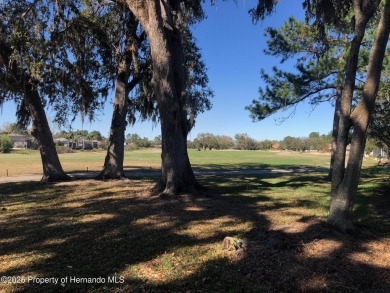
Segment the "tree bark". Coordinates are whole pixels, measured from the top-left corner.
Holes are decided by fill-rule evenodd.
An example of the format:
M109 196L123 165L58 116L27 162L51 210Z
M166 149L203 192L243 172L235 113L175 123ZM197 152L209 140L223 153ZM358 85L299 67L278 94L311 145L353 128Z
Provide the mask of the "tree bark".
M116 83L116 89L114 101L112 120L110 130L109 144L104 164L103 169L97 178L100 179L121 179L125 178L123 167L124 159L124 154L125 132L127 124L126 120L127 116L127 100L129 91L127 89L130 72L131 59L127 58L124 56L121 61L118 68L118 75Z
M201 188L195 177L189 161L187 149L187 136L188 132L187 123L187 116L183 106L185 102L185 76L183 47L180 33L177 21L177 13L173 14L170 5L170 1L151 0L139 1L132 1L128 0L127 3L130 9L140 22L144 29L149 41L151 50L153 71L152 85L157 99L160 117L162 140L162 175L159 181L153 189L153 192L169 196L187 192L192 193L197 193L201 191Z
M339 85L336 90L336 100L334 114L333 125L332 134L331 151L331 155L330 166L328 176L330 178L332 178L333 171L335 159L337 145L338 129L339 125L341 108L342 89Z
M355 85L355 81L358 63L360 48L365 32L365 29L369 19L361 18L359 13L355 13L355 34L351 44L350 51L347 62L345 76L345 83L340 104L340 117L338 129L338 133L332 177L332 194L339 185L340 185L344 177L345 168L346 152L349 131L352 125L350 120L351 106Z
M368 124L374 108L380 80L382 65L389 36L390 28L390 0L387 0L379 23L374 43L371 50L366 79L361 100L350 115L351 101L347 98L352 97L353 90L347 85L344 89L343 95L339 134L338 139L337 148L346 146L347 137L350 127L353 127L353 131L349 159L346 168L343 166L345 162L345 148L342 153L338 148L336 151L336 156L335 167L332 178L332 197L328 222L335 226L343 231L353 230L352 219L352 211L357 191L364 152ZM351 47L348 67L346 74L346 80L355 79L356 71L355 61L359 55L359 49L369 17L361 17L360 13L356 13L356 8L355 11L356 24L355 31L355 37Z
M109 144L103 169L97 178L100 179L122 179L126 177L124 173L124 155L125 133L127 124L128 102L128 95L136 86L140 79L140 73L137 65L138 51L140 44L143 41L138 39L137 34L138 21L136 20L134 16L130 16L126 24L126 30L125 35L126 37L124 49L119 61L118 69L112 119L110 130ZM133 62L134 68L133 72L131 72L131 66ZM133 73L133 78L131 82L128 80Z
M30 111L32 122L32 135L38 142L43 168L43 176L41 180L46 182L70 180L70 177L63 171L56 149L53 138L45 113L40 96L36 89L27 80L25 88L25 99Z

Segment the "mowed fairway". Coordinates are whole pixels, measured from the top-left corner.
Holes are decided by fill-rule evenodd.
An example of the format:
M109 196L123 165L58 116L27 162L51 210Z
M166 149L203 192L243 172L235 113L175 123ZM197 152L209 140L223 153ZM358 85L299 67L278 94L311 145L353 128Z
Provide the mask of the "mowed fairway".
M330 184L326 172L227 176L218 175L198 176L200 183L208 189L206 197L194 197L186 194L173 198L164 199L150 195L149 190L155 182L154 178L113 181L81 180L59 183L21 182L0 184L0 276L4 276L0 283L0 292L285 292L390 292L390 225L389 174L384 169L367 166L363 171L354 212L355 225L360 233L346 235L329 228L325 222L328 213ZM299 154L287 152L227 151L191 152L190 156L195 166L202 169L219 169L324 167L330 156L319 154ZM86 168L98 168L106 153L81 152L60 155L67 172ZM126 152L126 165L128 169L159 168L159 151ZM228 250L223 248L223 239L228 236L237 241L242 238L247 241L247 247ZM27 154L14 153L6 158L25 158L29 165L39 165L37 153ZM23 165L21 160L8 166Z
M8 176L16 176L32 174L42 174L42 169L40 155L38 151L24 150L16 150L9 154L0 154L0 177L6 176L8 169ZM100 171L102 168L106 154L106 151L101 150L97 151L78 151L71 153L60 154L59 157L64 170L70 173L84 171ZM160 168L161 162L159 150L144 150L140 151L133 151L125 152L125 156L124 167L126 171L130 171L134 169L151 168Z
M194 169L232 170L239 169L259 169L282 168L319 167L329 167L330 153L303 153L284 151L236 151L232 150L222 151L201 151L189 150L190 159ZM0 177L11 176L16 176L42 173L42 169L39 151L25 150L15 150L9 154L0 154ZM59 156L63 167L66 172L100 171L103 165L106 153L104 150L97 151L77 151L73 153L60 154ZM147 149L135 151L125 151L124 168L126 172L141 169L151 170L149 169L158 170L161 165L160 149ZM372 159L365 159L364 166L373 166L376 162Z
M326 153L304 153L284 151L237 151L233 150L221 151L195 151L191 150L189 153L192 165L196 167L214 169L258 169L281 168L317 167L329 167L329 162L330 154Z

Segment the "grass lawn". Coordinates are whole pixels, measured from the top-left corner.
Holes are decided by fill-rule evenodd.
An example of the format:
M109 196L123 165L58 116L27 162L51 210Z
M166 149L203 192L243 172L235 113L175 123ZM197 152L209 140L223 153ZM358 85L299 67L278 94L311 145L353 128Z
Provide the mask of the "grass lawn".
M83 180L61 183L42 184L36 182L0 183L0 276L20 276L16 279L6 278L0 285L0 292L261 292L390 292L390 233L388 173L380 170L367 169L363 173L355 211L355 223L361 232L351 235L345 235L333 230L324 223L329 205L329 183L324 172L305 174L282 174L228 177L224 176L200 176L199 181L210 189L211 197L196 198L186 195L166 200L150 196L148 190L155 182L151 180L97 181ZM247 248L230 251L223 248L223 241L226 236L248 240ZM242 156L240 160L228 164L223 158L209 167L237 165L244 167L254 159L250 155L237 152L234 158ZM194 154L200 166L207 165L206 158L211 152ZM279 164L266 163L269 168L294 163ZM154 154L147 154L150 163L155 159ZM38 284L44 278L54 278L45 280L50 284ZM301 157L299 165L306 165Z
M225 151L201 151L189 150L190 159L194 169L222 169L226 170L243 169L295 168L304 167L329 167L329 153L301 153L285 151L233 151L229 150ZM41 159L38 151L26 150L14 150L9 154L0 154L0 177L25 175L42 173ZM97 151L79 151L72 153L59 154L60 160L65 172L96 171L101 171L105 158L106 152L102 150ZM129 151L125 152L124 163L124 168L126 172L134 170L145 169L152 169L156 170L160 168L161 162L160 150L156 149L147 149L136 151ZM368 158L364 160L364 166L373 166L376 162L372 159Z
M317 167L329 167L330 153L304 153L285 151L236 151L232 150L220 151L196 151L190 150L189 155L193 166L212 169L258 169L281 168Z
M42 168L39 151L25 150L14 150L9 154L0 154L0 177L6 176L8 169L8 176L16 176L32 174L42 174ZM94 171L101 171L105 159L106 151L100 150L95 151L76 151L73 153L69 153L59 154L60 159L63 169L67 172ZM155 150L148 150L134 151L129 151L125 153L124 168L128 171L143 168L149 168L151 167L155 169L159 168L161 164L160 153Z

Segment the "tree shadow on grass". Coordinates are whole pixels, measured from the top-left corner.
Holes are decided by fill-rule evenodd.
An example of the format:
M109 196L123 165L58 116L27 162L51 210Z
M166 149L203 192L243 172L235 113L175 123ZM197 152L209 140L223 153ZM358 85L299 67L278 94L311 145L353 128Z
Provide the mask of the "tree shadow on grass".
M373 264L358 255L369 255L374 241L389 248L376 234L343 235L333 230L317 218L301 217L300 221L281 225L273 223L265 213L270 212L282 213L292 206L285 203L264 205L274 200L261 192L274 188L287 188L294 189L320 183L310 178L289 176L287 180L279 180L273 184L268 181L274 177L233 178L210 177L206 179L209 188L220 187L223 195L216 195L210 198L196 198L186 195L173 199L163 200L141 191L148 187L140 181L106 182L98 184L94 181L76 182L44 185L40 184L22 183L14 185L1 184L1 204L8 209L0 214L1 226L0 266L1 276L22 276L95 278L104 277L105 284L68 283L63 285L25 283L12 286L16 292L106 292L111 290L117 292L148 292L195 291L215 292L234 291L241 292L352 291L384 291L389 288L389 270L377 263ZM226 235L249 239L248 249L229 252L222 250L222 240ZM244 186L264 186L257 195L241 195ZM108 276L125 276L124 284L108 284Z
M223 236L216 230L199 239L183 232L190 228L192 222L205 222L224 217L229 208L216 209L214 205L217 201L226 204L221 198L207 199L186 199L180 198L162 202L158 197L150 197L130 190L118 197L112 184L105 189L99 186L89 194L79 186L80 183L93 184L85 181L70 184L34 185L34 192L31 184L18 184L19 188L13 191L7 187L2 188L2 203L8 210L1 216L6 219L8 214L12 214L7 224L2 227L2 236L1 257L7 259L8 265L2 267L2 275L11 276L24 275L50 277L106 277L122 271L129 266L142 262L149 261L173 249L202 246L211 242L218 242ZM18 285L16 291L56 291L63 288L56 285L38 285L30 283ZM84 291L91 288L91 284L66 284L65 289L70 290ZM243 221L233 215L231 219L225 219L226 225L233 226L229 221ZM233 228L232 233L240 233Z
M329 184L329 180L327 174L324 172L316 172L309 175L303 173L297 174L277 174L267 173L259 175L235 175L229 176L227 181L226 176L213 175L209 176L204 176L199 179L200 183L205 185L210 189L218 191L218 193L233 193L235 194L249 190L253 193L260 196L262 191L279 188L292 189L298 189L318 185Z
M290 169L311 168L319 166L314 166L310 164L298 164L294 163L290 164L280 163L268 164L253 162L244 162L242 163L232 163L226 164L228 163L214 164L192 164L193 169L197 171L208 170L228 170L232 171L239 170L245 170L249 169L254 170L260 170L283 169Z
M371 247L366 244L378 239L367 235L345 235L337 232L322 222L315 219L307 219L303 218L301 227L297 224L280 227L276 229L256 231L253 235L255 239L246 250L232 251L230 259L221 259L209 261L199 270L191 276L178 282L163 284L155 284L143 283L136 279L133 284L119 292L124 292L128 289L137 291L141 288L147 291L158 291L165 292L176 289L183 290L190 288L195 292L199 290L206 292L388 292L390 285L390 273L384 259L380 266L373 265L358 256L370 253ZM383 245L383 249L389 248L389 243Z
M376 212L380 215L390 224L390 186L389 184L385 184L378 190L377 191L377 197L375 202L374 203L374 207Z

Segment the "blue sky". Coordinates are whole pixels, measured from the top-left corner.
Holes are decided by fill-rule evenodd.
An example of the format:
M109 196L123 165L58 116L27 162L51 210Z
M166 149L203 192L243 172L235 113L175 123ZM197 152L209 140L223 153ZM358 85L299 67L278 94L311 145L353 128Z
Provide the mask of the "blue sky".
M198 40L198 45L202 50L203 57L208 69L210 87L214 90L215 96L212 101L213 105L212 110L200 115L197 120L195 127L189 135L189 139L195 139L198 133L207 132L234 137L236 133L246 133L257 140L270 139L280 140L287 136L303 137L314 131L324 134L332 130L333 108L328 102L318 106L314 110L309 104L298 105L294 116L280 124L280 119L287 116L291 111L278 113L260 122L253 123L249 117L249 113L245 108L254 99L258 97L258 88L264 85L260 77L260 69L264 68L267 72L271 72L272 67L279 64L279 60L274 57L265 55L263 51L266 47L266 39L263 32L268 26L279 27L291 16L303 20L304 14L299 1L283 0L279 3L274 14L264 21L254 25L247 11L254 6L257 1L251 0L224 1L218 0L216 6L204 5L208 18L194 27L193 31ZM78 118L72 126L74 129L99 130L103 135L108 136L111 121L112 103L112 98L109 98L103 111L97 115L96 120L90 124L87 120L83 126ZM128 126L126 133L137 133L142 137L146 136L151 139L160 134L160 126L145 122L136 124L132 127ZM9 102L3 106L0 118L0 128L6 123L15 122L15 106ZM54 113L47 109L47 117L53 117ZM282 67L287 70L290 68Z

